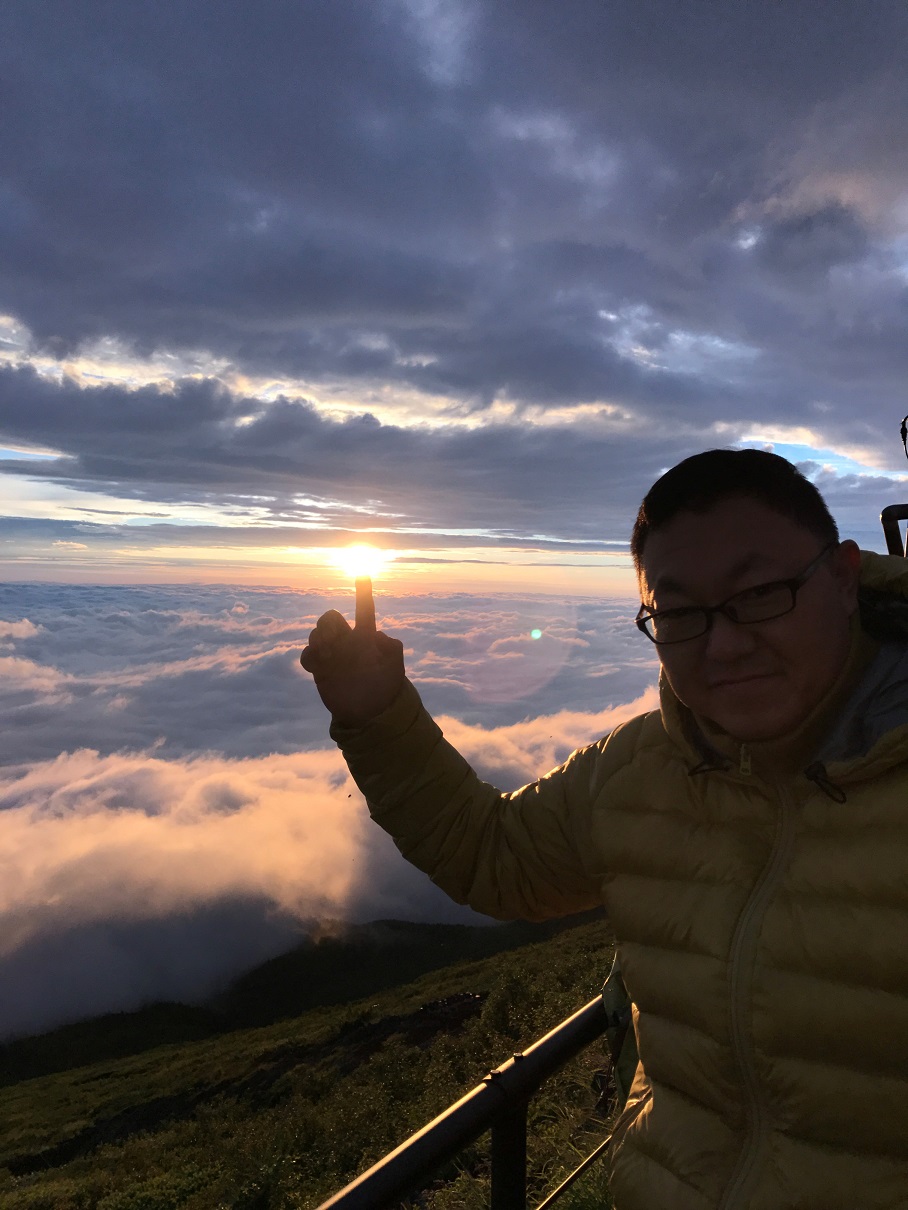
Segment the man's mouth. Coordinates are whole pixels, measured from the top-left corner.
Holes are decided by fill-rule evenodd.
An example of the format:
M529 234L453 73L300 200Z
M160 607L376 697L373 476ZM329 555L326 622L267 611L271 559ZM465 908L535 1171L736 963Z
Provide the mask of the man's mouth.
M769 672L756 673L737 676L724 677L714 682L709 686L713 690L725 688L737 688L773 678L777 674Z

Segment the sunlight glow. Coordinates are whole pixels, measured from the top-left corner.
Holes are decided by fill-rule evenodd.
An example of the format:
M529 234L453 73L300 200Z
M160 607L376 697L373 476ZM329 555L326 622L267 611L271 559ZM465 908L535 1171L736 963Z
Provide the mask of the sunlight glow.
M334 557L335 564L352 579L363 577L376 577L393 557L389 553L367 544L357 544L337 551Z

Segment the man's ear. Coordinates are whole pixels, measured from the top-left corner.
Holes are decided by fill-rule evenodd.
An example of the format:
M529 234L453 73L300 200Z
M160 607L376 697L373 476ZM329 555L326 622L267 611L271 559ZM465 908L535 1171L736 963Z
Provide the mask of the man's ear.
M855 541L846 538L833 552L830 561L830 569L842 592L843 597L851 613L856 609L861 565L861 550Z

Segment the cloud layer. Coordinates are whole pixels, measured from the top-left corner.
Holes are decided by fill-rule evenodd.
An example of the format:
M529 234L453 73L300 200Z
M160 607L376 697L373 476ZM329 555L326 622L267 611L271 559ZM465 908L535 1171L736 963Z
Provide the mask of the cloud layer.
M5 751L0 767L0 921L0 1034L37 1029L86 1013L131 1006L161 996L193 998L209 994L232 974L286 946L316 919L470 919L401 859L390 840L369 822L362 800L326 735L327 719L298 663L301 603L297 594L247 591L242 599L222 589L72 589L5 586L3 600ZM533 779L628 715L655 705L653 657L634 640L624 604L445 600L429 597L393 601L384 625L405 640L412 675L446 732L485 778L507 790ZM27 593L30 616L15 616Z

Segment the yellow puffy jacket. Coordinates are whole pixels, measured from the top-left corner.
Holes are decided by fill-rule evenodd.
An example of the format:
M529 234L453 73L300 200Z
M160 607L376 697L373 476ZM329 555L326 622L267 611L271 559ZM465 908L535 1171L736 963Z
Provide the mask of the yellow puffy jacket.
M457 900L495 917L545 918L605 904L618 942L618 955L632 1004L641 1063L612 1144L610 1189L619 1210L883 1210L908 1208L908 561L865 554L862 580L878 641L869 649L862 635L839 685L802 732L782 745L733 746L708 735L663 684L661 711L634 718L536 783L507 795L482 782L446 741L409 684L390 710L363 729L332 731L377 821L391 833L403 854Z

